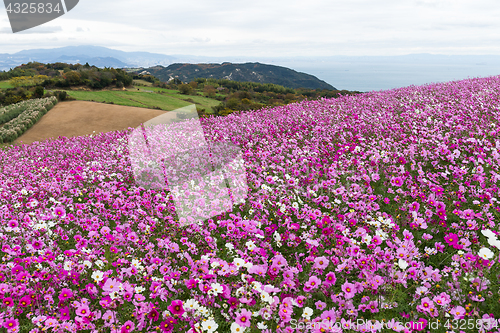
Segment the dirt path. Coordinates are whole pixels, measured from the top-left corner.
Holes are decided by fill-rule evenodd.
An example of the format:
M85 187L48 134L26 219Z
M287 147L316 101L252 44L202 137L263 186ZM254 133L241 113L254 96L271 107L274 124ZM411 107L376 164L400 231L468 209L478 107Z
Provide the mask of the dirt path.
M145 122L160 115L168 114L172 120L177 118L174 112L170 113L165 111L134 107L115 105L84 101L70 101L68 102L60 102L37 122L34 126L13 142L16 144L30 144L36 141L42 141L52 138L56 138L60 136L69 137L89 135L93 133L117 131L123 130L132 127L136 127Z

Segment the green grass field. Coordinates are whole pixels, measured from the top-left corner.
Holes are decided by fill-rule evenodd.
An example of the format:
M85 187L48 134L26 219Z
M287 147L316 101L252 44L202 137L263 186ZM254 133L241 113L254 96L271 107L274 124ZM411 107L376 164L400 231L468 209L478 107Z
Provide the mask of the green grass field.
M10 81L0 81L0 89L6 89L13 88L12 84L11 86L9 82Z
M78 100L87 101L93 101L111 103L118 105L152 108L159 108L166 111L170 111L179 108L192 104L196 104L199 108L203 108L210 112L212 106L218 105L219 101L200 96L192 96L179 94L178 91L153 87L140 88L128 89L125 91L67 91L68 95ZM190 98L193 102L185 101ZM149 90L154 92L146 92ZM155 91L162 92L161 94Z
M138 84L148 86L152 86L152 83L145 80L133 80L133 81L134 84Z

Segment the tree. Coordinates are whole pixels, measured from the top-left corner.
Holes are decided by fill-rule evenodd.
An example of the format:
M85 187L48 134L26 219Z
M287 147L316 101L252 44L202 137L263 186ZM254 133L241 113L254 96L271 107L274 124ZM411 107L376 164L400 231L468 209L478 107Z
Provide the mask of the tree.
M188 95L192 93L193 91L193 87L191 85L187 84L182 84L179 86L179 90L181 94Z
M37 86L35 89L34 96L35 98L39 98L43 97L44 93L44 88L41 86Z
M205 96L209 97L210 98L214 98L216 95L216 88L211 85L206 85L204 88L204 92Z

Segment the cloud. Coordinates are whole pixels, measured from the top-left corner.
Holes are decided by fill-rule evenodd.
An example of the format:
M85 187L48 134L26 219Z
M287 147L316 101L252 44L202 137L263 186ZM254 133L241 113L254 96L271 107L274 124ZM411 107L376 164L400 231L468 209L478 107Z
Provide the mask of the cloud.
M255 0L251 2L237 2L226 0L196 0L172 2L160 0L150 0L139 3L131 0L85 0L66 15L56 20L59 29L41 27L27 30L22 37L17 34L13 35L7 23L0 26L2 52L14 52L41 44L55 34L59 39L59 44L52 43L46 47L74 45L74 41L69 40L77 31L79 43L118 48L125 51L145 51L168 54L185 54L215 56L279 56L285 54L292 56L366 55L397 55L413 53L438 53L465 52L469 54L491 54L500 53L498 39L500 8L495 0L485 0L478 2L463 0L411 0L407 1L391 0L353 0L347 1L309 0L306 6L299 0Z
M201 43L206 43L210 42L211 39L209 38L201 39L203 38L194 38L190 41L192 42Z

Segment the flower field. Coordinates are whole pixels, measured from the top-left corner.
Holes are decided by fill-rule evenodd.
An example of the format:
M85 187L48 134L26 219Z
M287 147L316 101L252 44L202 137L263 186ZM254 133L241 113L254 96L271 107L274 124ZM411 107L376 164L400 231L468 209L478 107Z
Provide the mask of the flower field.
M4 124L0 129L0 143L12 142L30 128L57 103L57 97L49 97L47 98L35 99L21 102L1 108L0 109L0 124Z
M228 142L242 149L249 189L245 202L198 224L186 226L178 220L170 192L147 189L136 186L127 149L128 130L86 137L66 138L16 147L0 153L0 232L2 260L0 266L0 322L6 332L269 332L499 332L500 306L499 231L500 137L500 76L390 90L294 104L214 118L200 119L208 141Z

